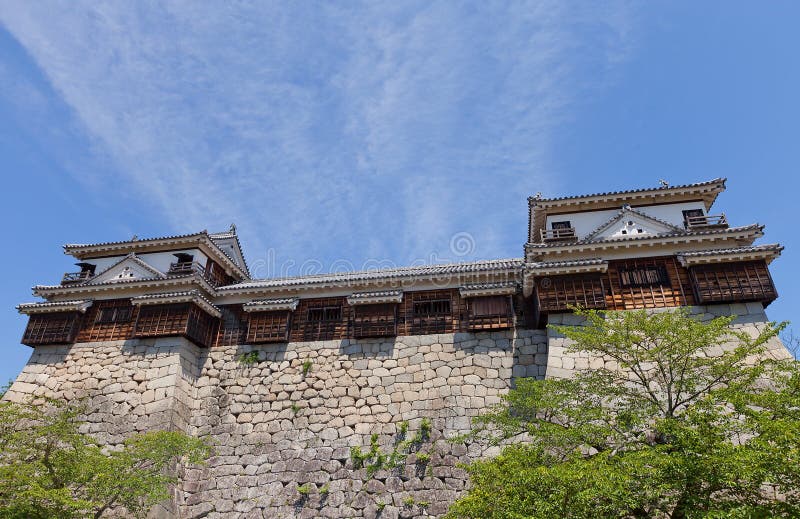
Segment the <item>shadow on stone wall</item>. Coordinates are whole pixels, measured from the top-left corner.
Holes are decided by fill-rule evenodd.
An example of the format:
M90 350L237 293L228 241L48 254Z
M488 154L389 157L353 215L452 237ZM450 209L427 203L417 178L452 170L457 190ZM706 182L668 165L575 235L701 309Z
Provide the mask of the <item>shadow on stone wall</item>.
M385 337L383 338L355 339L342 339L339 345L339 354L349 357L353 356L379 358L392 358L395 348L397 337Z

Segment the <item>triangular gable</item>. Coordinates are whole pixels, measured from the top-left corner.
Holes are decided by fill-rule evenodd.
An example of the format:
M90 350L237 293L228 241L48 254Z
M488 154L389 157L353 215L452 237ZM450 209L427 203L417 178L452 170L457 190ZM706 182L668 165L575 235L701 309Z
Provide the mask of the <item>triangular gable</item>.
M621 209L614 217L596 229L584 239L595 241L614 239L622 239L635 237L654 236L679 232L685 232L685 230L666 222L626 206Z
M132 253L94 277L88 284L96 284L148 279L153 279L164 278L165 274L159 271L146 263L134 254Z
M238 237L235 230L235 226L232 225L229 232L224 233L208 234L214 244L240 268L246 273L249 274L246 262L243 255Z

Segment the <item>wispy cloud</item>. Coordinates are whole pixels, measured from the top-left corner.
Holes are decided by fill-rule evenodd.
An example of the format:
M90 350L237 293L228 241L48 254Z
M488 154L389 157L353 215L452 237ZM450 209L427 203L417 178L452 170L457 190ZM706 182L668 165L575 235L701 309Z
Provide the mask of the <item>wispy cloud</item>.
M150 3L74 3L4 2L0 7L0 20L30 54L113 167L100 185L126 185L154 201L174 232L223 227L236 220L252 257L269 247L277 247L279 258L346 258L358 263L370 257L409 261L439 250L443 256L455 231L470 231L476 238L475 256L518 255L525 237L526 195L558 188L558 173L550 154L553 136L574 117L574 104L608 78L615 65L628 54L632 13L624 3L574 10L558 0L518 3L389 2L385 4L234 3L200 5L196 2Z

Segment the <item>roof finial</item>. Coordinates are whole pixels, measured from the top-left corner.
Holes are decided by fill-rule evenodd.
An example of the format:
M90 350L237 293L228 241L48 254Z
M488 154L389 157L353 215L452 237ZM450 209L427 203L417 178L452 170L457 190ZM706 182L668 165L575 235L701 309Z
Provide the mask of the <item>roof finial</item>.
M540 192L536 192L534 196L535 201L536 200L540 200L542 197L542 193Z
M669 182L663 179L659 179L659 183L660 183L662 187L669 187Z
M229 231L230 232L234 234L236 234L236 227L235 223L231 223Z
M138 235L136 234L135 233L131 239L131 241L138 241Z

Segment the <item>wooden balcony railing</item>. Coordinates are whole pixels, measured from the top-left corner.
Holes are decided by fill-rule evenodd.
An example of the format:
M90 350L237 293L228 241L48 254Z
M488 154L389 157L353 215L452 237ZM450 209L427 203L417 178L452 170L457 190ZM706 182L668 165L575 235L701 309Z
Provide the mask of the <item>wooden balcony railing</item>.
M200 263L192 261L185 262L175 262L170 264L170 267L167 273L169 275L185 275L193 273L197 273L212 285L215 287L225 283L225 279L218 275L214 275L210 272Z
M685 228L689 230L725 228L729 227L725 214L724 214L714 215L690 216L685 218Z
M94 277L94 273L90 271L82 271L80 272L64 273L61 283L63 285L83 282L93 277Z
M541 229L541 239L543 242L566 241L577 240L577 236L575 228L569 227L571 228L547 229Z
M199 263L191 261L185 262L177 262L171 263L168 272L169 275L179 275L190 274L196 272L205 275L205 268Z

